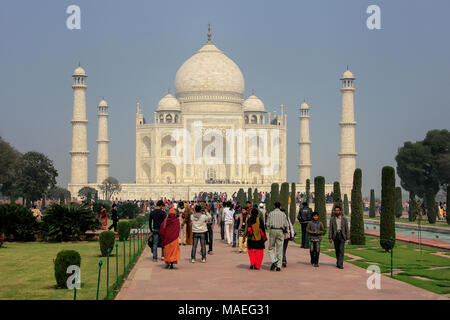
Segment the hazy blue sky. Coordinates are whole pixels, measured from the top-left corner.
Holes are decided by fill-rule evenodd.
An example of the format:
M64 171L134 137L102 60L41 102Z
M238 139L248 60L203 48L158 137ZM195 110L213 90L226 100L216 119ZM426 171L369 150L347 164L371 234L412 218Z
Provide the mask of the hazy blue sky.
M407 0L387 1L374 0L286 1L237 0L209 1L180 0L148 1L92 1L70 0L38 1L2 0L0 16L1 49L0 54L0 135L22 152L34 150L45 153L52 159L59 173L58 184L66 188L70 175L71 126L73 96L71 75L80 60L88 75L87 101L89 165L89 181L95 181L96 170L97 106L103 95L110 105L110 173L122 182L135 182L135 118L136 102L140 101L145 117L151 121L159 99L172 87L177 69L206 42L207 24L212 23L213 42L240 66L245 78L246 96L254 89L269 111L276 110L284 103L288 116L288 181L297 181L298 141L299 135L298 108L305 97L311 108L312 176L323 175L329 184L339 178L339 127L341 102L339 78L348 65L356 77L355 105L357 166L363 170L363 191L366 196L372 187L379 197L382 166L395 164L397 149L407 140L422 140L428 130L449 128L450 110L450 24L448 20L450 0L420 1ZM374 3L381 7L381 30L368 30L366 26L366 7ZM67 30L66 25L66 8L72 4L81 6L81 30Z

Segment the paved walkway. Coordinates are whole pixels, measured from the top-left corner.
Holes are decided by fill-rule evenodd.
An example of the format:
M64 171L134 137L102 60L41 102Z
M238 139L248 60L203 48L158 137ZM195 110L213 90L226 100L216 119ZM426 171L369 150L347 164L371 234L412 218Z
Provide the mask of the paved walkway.
M288 250L288 265L280 272L270 271L270 259L267 251L268 241L266 247L263 263L261 270L250 270L248 255L237 252L237 248L232 248L220 240L220 234L216 231L214 242L214 255L207 255L207 263L201 263L199 253L195 264L190 262L190 256L191 246L181 246L181 260L174 270L165 269L164 261L152 262L151 250L147 247L117 296L117 300L140 300L144 299L175 300L222 300L226 299L251 300L344 299L448 299L444 297L382 275L380 290L369 290L366 285L368 275L366 270L345 262L343 270L337 269L335 265L335 259L322 253L320 257L320 268L314 268L309 263L309 251L301 248L298 244L290 242Z

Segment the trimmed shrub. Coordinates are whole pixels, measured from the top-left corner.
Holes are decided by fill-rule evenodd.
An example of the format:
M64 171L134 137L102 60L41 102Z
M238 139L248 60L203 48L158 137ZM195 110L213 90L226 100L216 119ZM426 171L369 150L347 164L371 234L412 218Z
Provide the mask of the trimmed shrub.
M437 210L437 206L435 201L435 197L436 195L432 190L428 189L425 194L425 197L427 212L428 223L433 224L436 222Z
M314 178L314 185L315 201L314 199L315 207L315 211L319 213L319 219L323 224L326 231L327 225L326 209L325 192L325 180L323 176L319 176Z
M257 188L255 188L253 194L253 204L259 205L261 201L259 197L259 193Z
M362 194L361 190L362 182L362 173L361 169L357 168L354 172L353 181L353 187L351 193L351 215L350 238L351 244L360 245L364 245L365 243L364 222L363 218L362 201Z
M253 194L252 196L252 188L248 188L247 195L247 201L251 201L249 202L253 203L252 198Z
M370 202L369 217L374 218L376 216L375 199L374 189L371 189L370 192Z
M144 216L138 215L140 216L137 216L135 220L136 222L136 227L134 228L137 228L144 224L146 221L146 217Z
M411 222L416 220L418 215L419 215L421 209L416 199L416 196L414 191L411 191L409 194L409 201L408 220L411 221Z
M67 279L72 275L67 273L67 268L72 265L76 265L80 267L81 265L81 258L80 254L76 251L72 250L63 250L58 253L54 262L54 273L58 289L59 288L67 288Z
M341 212L343 208L343 204L341 196L340 183L336 181L333 185L333 205L331 213L332 217L334 214L334 210L336 206L339 206L341 208Z
M306 201L308 204L309 206L310 200L310 179L307 179L306 182Z
M137 204L133 202L128 201L123 203L119 205L117 211L120 219L133 219L142 212L141 211L141 210Z
M280 198L279 185L278 183L272 183L271 186L271 194L270 199L271 203L271 207L274 208L274 203L276 202L280 202Z
M402 206L402 196L401 189L400 187L396 187L395 192L395 214L396 218L400 218L402 214L403 207Z
M450 215L449 211L450 199L450 184L448 185L447 186L446 203L446 220L449 225L450 225Z
M123 239L127 240L129 236L131 230L131 226L129 222L127 221L119 221L118 225L117 226L117 231L119 236L119 240L122 241L123 241Z
M348 197L346 193L344 196L344 215L349 215L349 206Z
M115 241L115 233L111 231L104 231L100 233L99 237L100 249L102 257L107 256L107 250L110 249L110 254L113 250Z
M6 238L9 240L22 241L35 241L35 235L39 230L39 224L30 209L29 209L17 204L13 203L11 204L6 204L0 205L0 234L4 233Z
M291 200L289 213L289 217L292 224L294 224L296 219L297 214L296 211L296 187L295 183L292 183L291 186L291 195L290 193Z
M382 200L380 218L380 244L383 249L387 252L391 250L395 244L395 176L395 172L394 168L389 166L385 166L382 170ZM390 241L391 237L393 238L393 242Z
M237 199L236 199L239 204L243 207L247 206L246 205L246 201L247 201L245 192L244 191L241 187L238 191L237 195Z
M281 184L280 196L280 200L281 206L286 212L287 216L289 213L289 184L286 182L285 182Z
M273 211L274 208L271 200L271 194L268 192L266 192L265 200L266 210L267 214L272 211Z
M49 241L61 241L78 240L80 236L85 234L86 231L91 230L97 230L100 226L100 222L93 212L87 204L80 204L74 203L64 204L52 203L44 213L43 216L42 230L44 238Z

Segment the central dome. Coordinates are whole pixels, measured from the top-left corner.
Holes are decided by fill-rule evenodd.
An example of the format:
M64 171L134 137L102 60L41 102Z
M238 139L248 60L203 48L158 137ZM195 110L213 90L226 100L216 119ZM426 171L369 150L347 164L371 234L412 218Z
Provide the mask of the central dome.
M237 65L212 43L209 41L203 47L187 60L183 64L176 73L175 82L175 96L182 101L198 101L223 100L242 100L244 92L244 78L240 69Z

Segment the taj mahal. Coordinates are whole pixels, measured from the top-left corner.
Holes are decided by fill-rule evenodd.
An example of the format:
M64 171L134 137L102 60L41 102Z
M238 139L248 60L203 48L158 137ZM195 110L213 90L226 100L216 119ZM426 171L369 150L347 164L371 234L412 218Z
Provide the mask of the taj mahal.
M209 28L206 43L179 67L175 76L174 93L169 92L161 98L153 115L144 114L139 101L136 106L136 168L135 183L121 183L122 189L114 198L125 200L145 200L166 197L172 199L190 199L199 192L225 192L230 196L240 188L256 188L260 191L269 191L272 183L292 182L292 177L287 177L286 169L287 133L287 116L281 103L279 111L267 111L262 100L253 93L248 97L244 98L245 80L238 65L213 44ZM108 104L103 98L98 105L97 166L96 183L88 181L87 119L86 110L87 73L82 67L78 65L73 74L73 104L71 166L71 174L68 188L73 197L77 197L79 190L86 186L99 189L99 185L109 176L115 176L109 172ZM350 193L354 171L356 167L354 105L354 75L347 69L340 79L342 83L341 90L342 97L340 151L338 155L340 163L340 181L342 195ZM304 101L299 107L300 134L297 191L304 192L307 179L311 179L311 192L313 188L312 166L310 152L311 143L309 130L310 108ZM326 184L325 192L332 192L333 184Z

